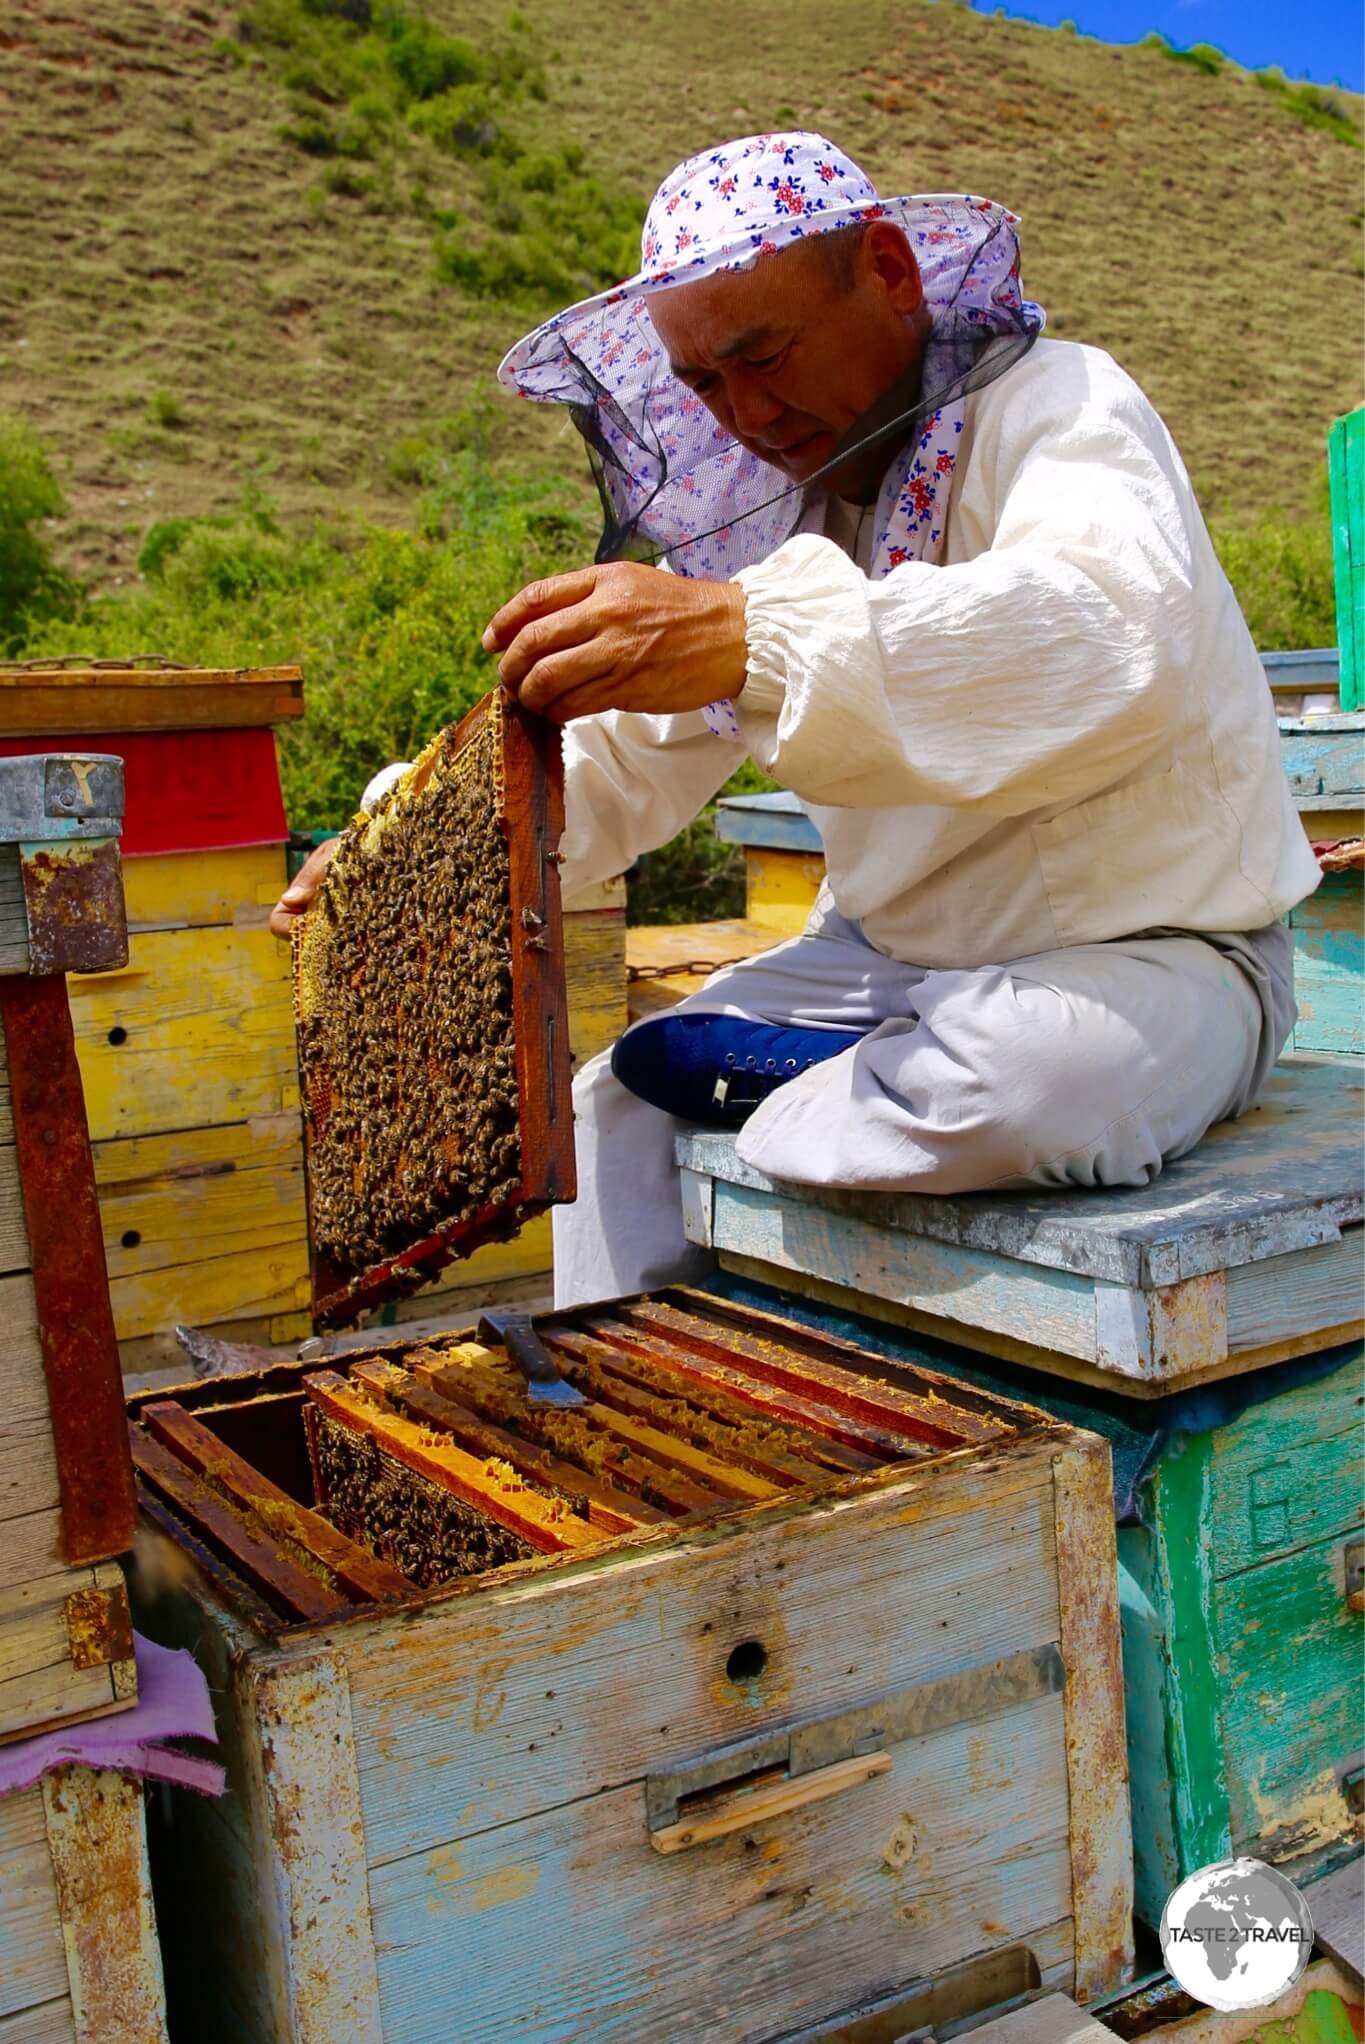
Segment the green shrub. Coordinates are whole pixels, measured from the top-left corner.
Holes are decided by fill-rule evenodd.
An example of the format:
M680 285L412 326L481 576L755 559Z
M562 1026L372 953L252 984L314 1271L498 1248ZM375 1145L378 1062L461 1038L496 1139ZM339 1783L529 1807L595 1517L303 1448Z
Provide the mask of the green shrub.
M21 421L0 415L0 652L11 655L21 650L28 635L47 621L70 618L77 608L80 587L53 562L47 539L33 528L42 520L59 516L66 506L37 434Z
M147 415L151 423L161 428L171 430L184 428L188 422L183 406L173 394L163 388L156 388L148 400Z
M1295 524L1264 522L1250 526L1213 526L1212 532L1219 558L1232 584L1256 644L1263 652L1335 646L1336 638L1331 527L1325 516Z

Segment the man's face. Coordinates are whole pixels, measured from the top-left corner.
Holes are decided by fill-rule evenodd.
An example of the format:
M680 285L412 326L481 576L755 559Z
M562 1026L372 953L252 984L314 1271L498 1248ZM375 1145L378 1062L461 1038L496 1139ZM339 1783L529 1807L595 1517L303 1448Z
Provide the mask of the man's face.
M922 345L922 291L913 255L901 230L886 221L870 227L841 267L814 238L758 260L751 270L726 273L653 296L649 313L675 373L738 442L800 483L826 464L841 435L914 363ZM859 494L868 478L837 472L832 486Z

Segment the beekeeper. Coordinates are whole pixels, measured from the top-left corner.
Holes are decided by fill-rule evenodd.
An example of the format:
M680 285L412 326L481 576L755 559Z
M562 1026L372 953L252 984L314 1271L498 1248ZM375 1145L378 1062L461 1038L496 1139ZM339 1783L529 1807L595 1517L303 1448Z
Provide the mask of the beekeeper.
M528 398L569 404L588 442L607 514L599 565L526 587L493 618L484 640L509 691L566 728L565 894L617 874L686 825L747 756L803 800L823 838L828 876L804 934L715 975L671 1016L640 1025L580 1073L575 1086L579 1200L555 1215L556 1295L566 1305L697 1275L704 1259L684 1241L673 1149L678 1115L734 1123L742 1159L773 1177L811 1184L943 1194L991 1188L1141 1185L1254 1099L1294 1020L1290 938L1279 920L1319 878L1280 768L1276 722L1260 663L1166 427L1133 381L1100 349L1040 338L1044 315L1021 294L1015 216L971 196L880 198L866 176L824 137L792 133L745 138L686 161L660 186L644 225L642 270L625 284L557 316L510 351L500 380ZM282 929L312 894L307 872L276 916Z

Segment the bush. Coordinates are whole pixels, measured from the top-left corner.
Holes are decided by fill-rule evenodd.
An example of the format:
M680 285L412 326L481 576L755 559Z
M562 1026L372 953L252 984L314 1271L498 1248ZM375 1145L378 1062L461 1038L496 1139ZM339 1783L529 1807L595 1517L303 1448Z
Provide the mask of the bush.
M1221 562L1233 586L1255 642L1263 652L1335 646L1336 636L1331 523L1324 517L1296 524L1264 522L1248 527L1212 527L1214 541Z
M46 538L32 529L42 520L59 516L66 506L37 434L20 420L0 416L0 651L10 656L20 651L28 635L46 621L72 617L79 601L79 585L55 565Z

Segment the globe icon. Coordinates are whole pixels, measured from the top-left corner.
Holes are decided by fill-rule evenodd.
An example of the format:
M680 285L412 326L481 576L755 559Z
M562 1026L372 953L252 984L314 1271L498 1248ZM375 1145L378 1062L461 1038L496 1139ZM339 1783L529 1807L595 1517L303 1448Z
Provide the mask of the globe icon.
M1221 2013L1265 2007L1299 1980L1308 1965L1313 1939L1312 1922L1304 1896L1283 1874L1253 1858L1237 1858L1209 1865L1186 1878L1167 1900L1160 1927L1161 1948L1168 1969L1184 1991Z

